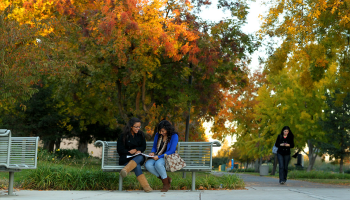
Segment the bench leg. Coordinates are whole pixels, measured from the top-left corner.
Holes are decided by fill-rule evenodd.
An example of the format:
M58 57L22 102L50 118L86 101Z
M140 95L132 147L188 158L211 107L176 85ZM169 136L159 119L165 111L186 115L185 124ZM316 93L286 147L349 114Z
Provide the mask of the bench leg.
M122 190L123 179L121 175L119 175L119 191L123 191Z
M9 172L9 184L8 191L8 195L11 196L13 195L13 191L14 179L14 172Z
M195 172L192 172L192 191L195 191Z

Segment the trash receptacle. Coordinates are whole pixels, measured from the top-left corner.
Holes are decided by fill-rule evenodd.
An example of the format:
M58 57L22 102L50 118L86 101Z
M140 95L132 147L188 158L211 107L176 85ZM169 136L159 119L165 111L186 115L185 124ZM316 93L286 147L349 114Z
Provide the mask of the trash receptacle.
M225 172L226 170L226 164L222 164L224 165L221 165L221 171Z
M260 176L267 176L269 172L269 166L267 165L261 165L260 168Z

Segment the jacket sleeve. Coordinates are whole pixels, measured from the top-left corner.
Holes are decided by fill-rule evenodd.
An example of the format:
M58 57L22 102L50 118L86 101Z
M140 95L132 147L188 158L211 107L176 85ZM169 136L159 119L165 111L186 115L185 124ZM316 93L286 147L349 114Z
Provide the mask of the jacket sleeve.
M123 141L123 134L121 134L118 139L117 144L117 151L119 155L124 154L129 154L128 149L126 149Z
M176 134L172 135L172 136L171 140L168 145L170 145L169 149L168 147L167 150L164 154L157 156L159 157L157 158L162 158L165 156L163 155L165 154L169 155L174 154L176 150L176 147L178 143L178 136L179 135Z
M295 136L291 137L290 146L290 148L294 148L294 137Z
M142 138L142 142L141 146L134 148L138 151L141 151L143 153L146 149L146 141L145 136L142 136L142 134L140 135Z
M156 153L157 151L157 143L158 141L159 133L156 133L154 140L153 146L151 151L152 153Z

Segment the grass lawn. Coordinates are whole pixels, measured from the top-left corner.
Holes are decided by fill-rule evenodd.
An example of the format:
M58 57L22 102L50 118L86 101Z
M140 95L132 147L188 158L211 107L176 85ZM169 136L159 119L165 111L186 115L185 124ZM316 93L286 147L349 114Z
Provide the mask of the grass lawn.
M38 166L37 169L27 170L23 170L15 173L15 182L14 187L24 189L47 190L117 190L119 186L119 173L115 172L103 172L101 169L101 159L91 157L80 159L65 158L60 159L46 153L39 156ZM196 189L212 190L215 189L239 189L244 188L244 181L236 175L227 175L220 177L215 176L209 173L201 172L196 172ZM183 178L183 172L177 172L169 173L167 174L173 179L171 189L174 190L186 190L191 189L192 181L192 173L187 171L186 178ZM123 190L138 190L142 189L133 172L123 179ZM162 188L162 183L158 178L148 172L144 172L150 185L153 189L158 190ZM8 188L8 172L0 173L0 188Z
M310 179L304 178L301 178L297 179L294 180L300 180L312 182L319 183L327 184L340 185L346 185L350 186L350 180L342 179Z
M340 174L336 174L328 172L318 171L312 171L308 173L309 172L303 171L291 171L288 175L288 179L293 180L299 180L325 184L342 185L349 185L350 187L350 179L347 177L350 175L344 174L345 175ZM260 173L254 172L245 172L242 174L247 174L256 176L260 176ZM268 175L264 177L267 177L278 178L279 176L277 171L275 175ZM311 176L306 178L305 176Z

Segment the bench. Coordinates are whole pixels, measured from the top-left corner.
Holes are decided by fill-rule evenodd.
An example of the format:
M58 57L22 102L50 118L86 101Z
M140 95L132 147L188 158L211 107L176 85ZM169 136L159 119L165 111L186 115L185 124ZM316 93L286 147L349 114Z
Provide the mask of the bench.
M6 129L0 129L0 172L9 172L9 180L8 195L13 195L14 173L22 170L23 169L37 169L37 157L39 137L11 137L11 131Z
M179 171L192 172L192 191L195 191L195 172L202 171L211 172L212 168L212 157L213 147L219 147L221 146L220 142L214 141L216 142L178 142L177 151L184 160L187 166ZM117 152L117 142L113 141L101 141L99 140L95 142L95 146L102 146L102 170L105 172L120 172L124 166L119 165L119 156ZM145 154L149 154L151 151L153 146L153 142L146 142L146 147ZM119 191L122 191L122 186L123 180L121 176L119 176ZM145 171L147 170L144 167L141 168Z

